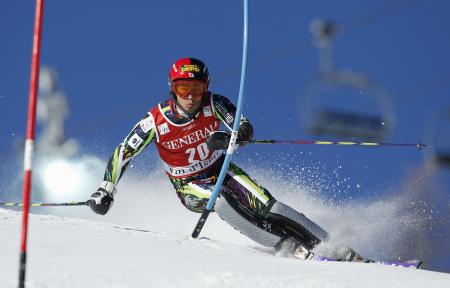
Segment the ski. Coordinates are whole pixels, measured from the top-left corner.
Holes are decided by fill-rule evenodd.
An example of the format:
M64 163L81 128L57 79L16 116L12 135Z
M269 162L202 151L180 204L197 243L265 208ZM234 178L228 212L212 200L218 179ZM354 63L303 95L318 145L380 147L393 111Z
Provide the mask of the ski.
M385 265L402 267L409 268L420 269L423 263L423 261L418 259L411 259L413 260L403 261L405 262L399 261L374 261L373 263L381 264Z
M334 252L339 251L339 253L333 255L339 255L341 256L326 257L309 250L301 245L296 248L293 254L291 254L292 257L310 261L329 262L344 262L367 263L372 263L391 266L419 269L424 261L416 259L404 261L383 261L371 260L366 258L362 256L354 250L349 247L344 246Z
M384 265L400 267L409 268L420 269L423 263L423 261L418 259L409 260L405 261L383 261L369 260L363 259L365 260L351 261L347 261L340 259L326 257L309 252L311 254L307 255L304 256L306 256L305 260L317 261L322 262L326 262L330 261L335 262L345 262L368 263L372 263Z

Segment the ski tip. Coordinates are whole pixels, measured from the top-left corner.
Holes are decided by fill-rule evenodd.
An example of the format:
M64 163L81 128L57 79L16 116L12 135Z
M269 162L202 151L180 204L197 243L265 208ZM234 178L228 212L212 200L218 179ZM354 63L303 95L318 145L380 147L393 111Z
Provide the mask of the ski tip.
M410 263L415 267L411 267L417 269L421 269L424 263L422 260L414 259L416 260L411 260L406 262L409 263Z
M370 263L375 263L392 266L408 268L419 269L422 267L424 261L416 259L411 259L413 260L403 261L402 262L396 261L375 261Z
M406 260L403 264L398 266L403 266L409 268L421 269L422 265L423 265L423 261L418 259L412 259L407 261Z

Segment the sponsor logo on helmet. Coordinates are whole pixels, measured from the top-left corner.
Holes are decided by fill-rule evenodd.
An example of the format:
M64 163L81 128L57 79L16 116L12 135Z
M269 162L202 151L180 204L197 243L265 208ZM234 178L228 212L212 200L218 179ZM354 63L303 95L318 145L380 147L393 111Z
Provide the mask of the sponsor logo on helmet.
M183 65L179 68L181 68L181 72L200 72L200 67L198 65L194 65L190 64L191 65Z

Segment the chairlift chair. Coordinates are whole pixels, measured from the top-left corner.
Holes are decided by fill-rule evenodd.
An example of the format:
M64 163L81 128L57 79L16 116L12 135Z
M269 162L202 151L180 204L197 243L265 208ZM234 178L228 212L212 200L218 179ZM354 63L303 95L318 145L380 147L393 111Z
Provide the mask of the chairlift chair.
M347 71L334 71L319 76L311 84L308 88L300 104L302 108L300 112L302 117L303 126L308 133L315 135L328 135L343 138L343 139L354 138L366 141L384 141L390 133L394 125L394 115L389 94L383 89L367 79L363 74ZM363 112L363 108L332 108L328 106L324 99L318 102L320 88L325 86L338 89L342 87L356 91L369 91L377 105L376 112ZM344 99L344 101L351 101L350 96Z

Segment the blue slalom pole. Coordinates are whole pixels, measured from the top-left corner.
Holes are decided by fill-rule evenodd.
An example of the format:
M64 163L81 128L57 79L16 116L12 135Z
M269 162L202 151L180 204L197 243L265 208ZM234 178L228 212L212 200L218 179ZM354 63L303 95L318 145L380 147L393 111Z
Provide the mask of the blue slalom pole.
M244 20L243 43L243 53L241 71L240 86L237 107L233 127L229 144L223 164L218 178L214 190L211 195L206 206L206 208L203 212L192 234L192 238L197 238L201 231L213 207L219 193L220 193L222 185L230 163L232 155L238 146L236 143L242 114L242 110L244 99L247 68L248 42L248 0L243 0L244 6Z

